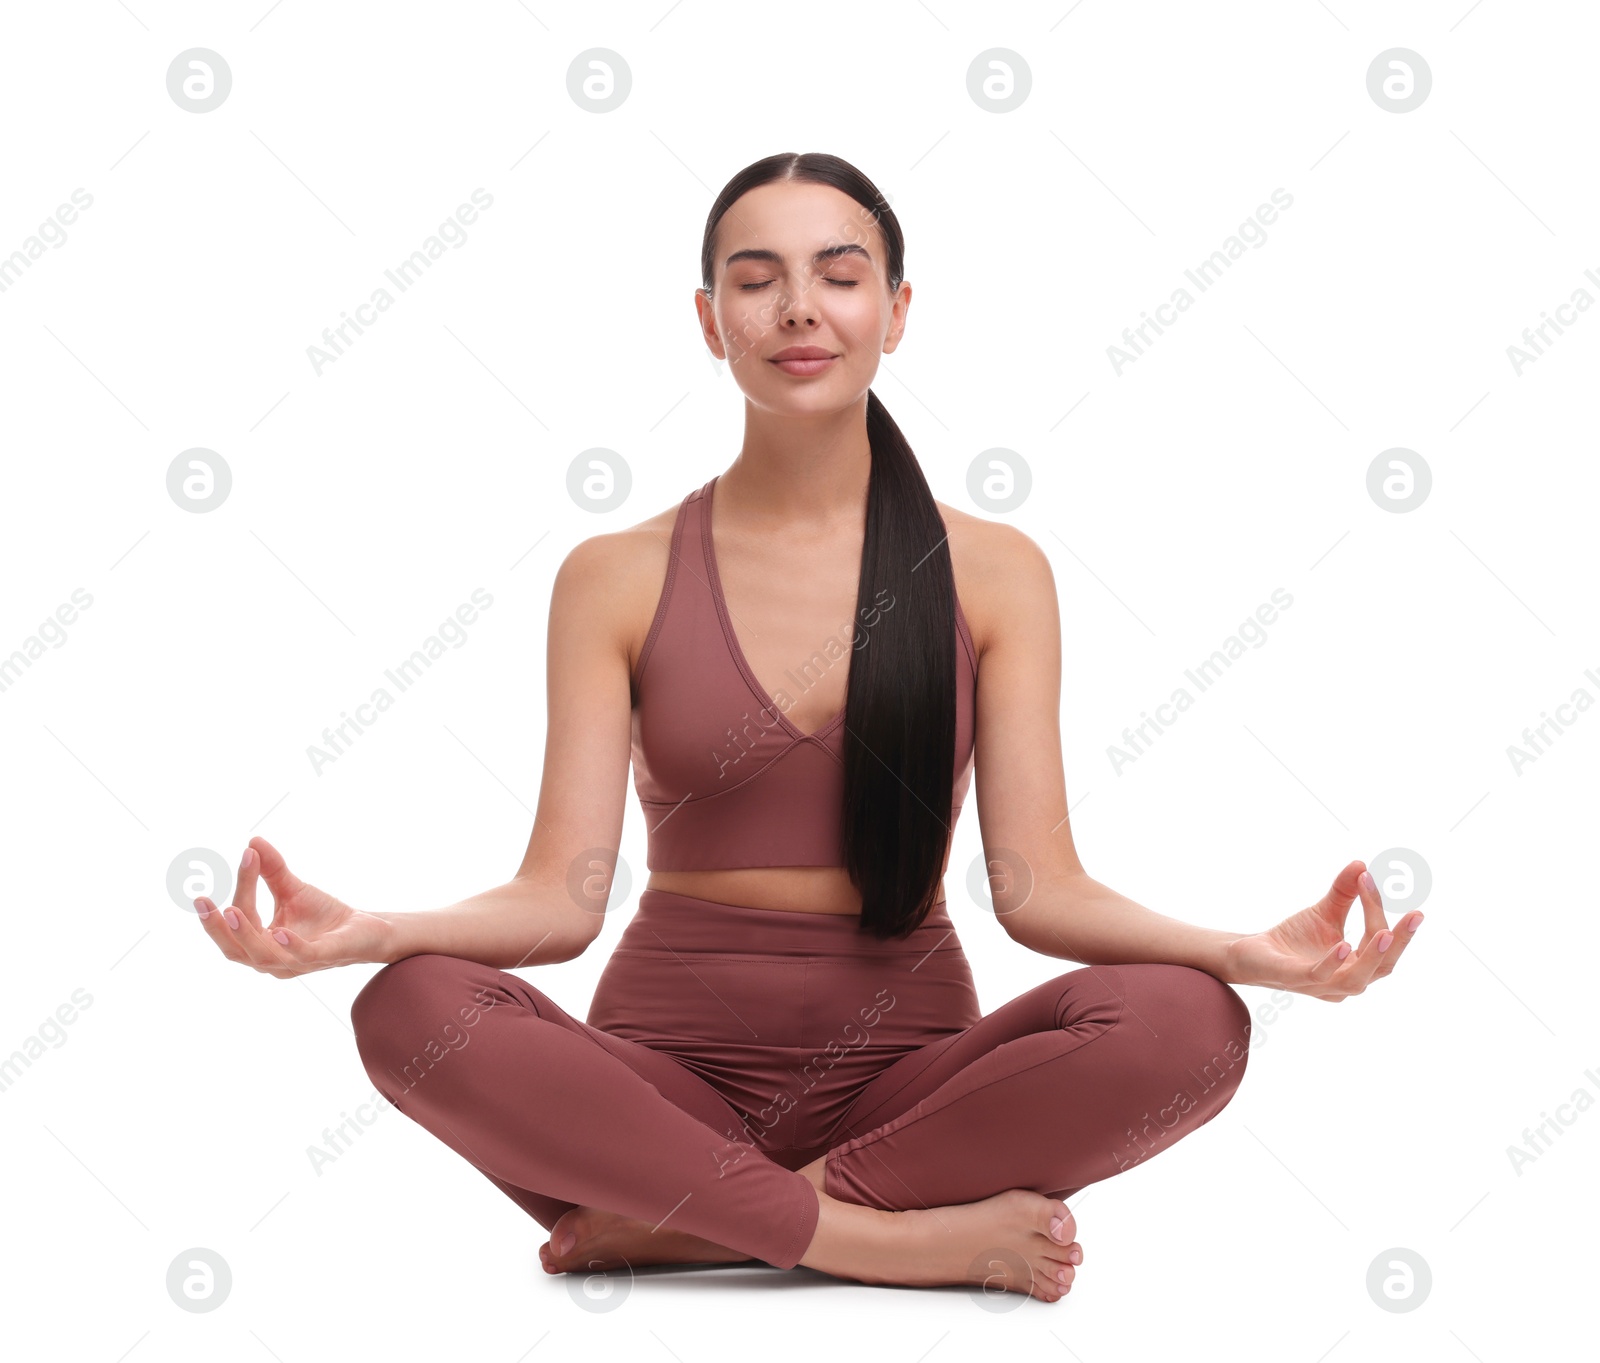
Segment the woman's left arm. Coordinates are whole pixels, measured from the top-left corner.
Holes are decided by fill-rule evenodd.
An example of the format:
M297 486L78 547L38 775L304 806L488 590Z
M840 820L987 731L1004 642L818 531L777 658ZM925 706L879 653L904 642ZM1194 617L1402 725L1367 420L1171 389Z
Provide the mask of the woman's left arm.
M1059 724L1062 655L1059 604L1049 559L1025 533L1003 523L968 521L964 527L962 599L976 604L981 627L975 767L980 826L995 916L1013 939L1037 952L1089 964L1174 963L1201 969L1228 983L1263 985L1340 1001L1390 973L1423 918L1417 911L1406 915L1396 932L1386 924L1380 895L1362 861L1346 864L1321 900L1266 931L1249 933L1206 928L1155 913L1087 875L1073 843L1067 809ZM1364 935L1354 948L1342 937L1346 916L1358 896L1363 903Z

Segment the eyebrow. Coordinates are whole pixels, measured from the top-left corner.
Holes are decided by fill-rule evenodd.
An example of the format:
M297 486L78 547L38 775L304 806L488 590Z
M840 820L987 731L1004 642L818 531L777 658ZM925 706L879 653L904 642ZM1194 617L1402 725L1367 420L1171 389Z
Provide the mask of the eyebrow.
M845 244L824 248L814 253L811 259L815 265L847 255L859 255L870 264L873 258L865 248L853 243ZM767 249L750 248L736 251L728 256L724 264L725 270L741 260L752 260L777 265L783 265L783 257L780 253Z

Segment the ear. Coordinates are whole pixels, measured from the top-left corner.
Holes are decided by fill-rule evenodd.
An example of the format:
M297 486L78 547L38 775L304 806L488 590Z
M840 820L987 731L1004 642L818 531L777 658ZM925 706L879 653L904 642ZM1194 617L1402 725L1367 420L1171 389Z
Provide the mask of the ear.
M912 290L909 283L903 280L894 295L891 322L883 346L883 353L888 354L896 351L904 332Z

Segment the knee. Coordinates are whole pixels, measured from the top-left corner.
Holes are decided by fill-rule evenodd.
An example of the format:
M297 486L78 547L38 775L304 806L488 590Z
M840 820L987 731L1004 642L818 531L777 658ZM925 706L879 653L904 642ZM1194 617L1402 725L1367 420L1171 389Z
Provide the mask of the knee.
M1141 1015L1166 1043L1172 1061L1178 1064L1182 1073L1192 1077L1208 1092L1214 1091L1226 1101L1237 1088L1248 1063L1251 1019L1247 1004L1233 988L1210 973L1197 968L1169 963L1151 963L1118 967L1128 990L1135 1028Z
M352 1002L350 1014L358 1050L370 1069L390 1047L409 1049L424 1033L434 1035L454 1017L461 989L475 963L452 956L428 953L407 957L384 966L365 983Z
M1241 996L1229 985L1208 972L1191 967L1173 966L1182 976L1173 985L1181 990L1185 1013L1185 1027L1196 1053L1192 1068L1204 1084L1216 1086L1225 1104L1237 1089L1248 1064L1251 1026L1250 1011Z

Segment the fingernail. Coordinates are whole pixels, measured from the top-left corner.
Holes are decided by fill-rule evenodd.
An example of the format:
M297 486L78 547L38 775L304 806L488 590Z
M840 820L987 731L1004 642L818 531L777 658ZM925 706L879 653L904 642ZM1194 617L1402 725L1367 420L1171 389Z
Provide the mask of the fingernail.
M274 939L281 945L287 946L289 943L289 938L286 932L281 930L274 930L273 935Z
M1062 1284L1066 1283L1067 1278L1066 1269L1058 1268L1056 1276L1058 1282Z
M231 907L223 911L224 918L230 928L237 930L240 923L240 917L237 911Z
M1069 1262L1075 1265L1082 1264L1082 1254L1081 1249L1075 1248L1069 1252L1068 1256Z
M253 848L247 847L244 852L241 858L241 867L247 871L250 867L252 855L254 855Z
M1050 1233L1051 1237L1060 1243L1066 1243L1063 1233L1063 1227L1064 1223L1062 1219L1057 1217L1052 1217L1050 1224Z
M1418 914L1408 920L1408 931L1415 932L1420 926L1422 919L1422 915Z
M1336 953L1336 959L1342 961L1349 955L1352 949L1349 943L1342 941Z
M196 901L195 906L198 917L203 920L209 917L212 910L208 905L200 901Z
M1359 882L1362 888L1369 893L1376 893L1375 881L1368 871L1363 871L1359 878Z
M1387 951L1393 940L1393 933L1387 931L1380 936L1377 946L1377 949L1380 954Z
M575 1233L569 1232L564 1237L560 1245L559 1253L563 1255L569 1253L575 1243Z

